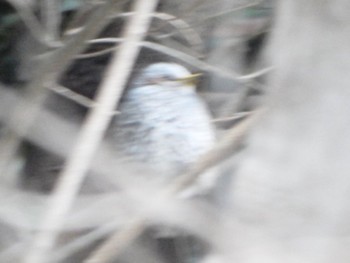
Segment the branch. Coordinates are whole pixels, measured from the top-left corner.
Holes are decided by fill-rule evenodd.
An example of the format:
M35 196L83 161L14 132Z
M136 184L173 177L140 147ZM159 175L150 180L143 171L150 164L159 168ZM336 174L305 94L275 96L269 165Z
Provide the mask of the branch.
M131 17L126 27L125 34L125 40L120 46L107 70L103 83L101 85L97 99L97 106L89 114L86 121L83 126L78 140L66 165L62 172L58 183L52 194L52 199L44 218L41 229L36 236L33 246L25 260L26 263L42 263L47 262L47 257L55 242L63 225L68 212L79 190L93 156L103 136L111 117L109 113L116 105L122 93L123 89L140 49L138 42L141 41L148 29L151 19L150 13L154 11L157 1L147 0L149 1L138 0L135 5L135 15Z
M189 24L185 21L177 17L167 13L161 13L157 12L153 14L153 17L163 21L167 22L177 29L191 46L194 46L198 52L202 51L203 47L203 41L197 31L193 30ZM133 14L133 12L126 12L128 13L124 13L118 14L112 17L112 18L123 17L127 17ZM166 35L168 37L174 34L175 33L171 33ZM158 37L161 38L161 36Z
M264 110L260 109L255 112L251 115L247 117L243 120L237 125L230 129L222 139L217 143L213 149L203 156L190 168L188 172L175 180L173 184L170 184L169 191L174 193L178 193L195 184L196 179L204 172L214 166L228 158L232 156L233 154L239 147L250 128L260 117Z
M183 61L191 65L204 71L210 71L215 73L219 75L230 79L235 80L241 83L245 83L251 80L264 75L268 73L273 70L273 67L268 67L246 75L240 75L234 71L209 64L185 53L159 44L146 41L142 41L138 44L147 48L158 51L162 53L173 57ZM112 47L104 50L92 53L80 55L77 57L81 59L89 58L107 53L113 51L118 47ZM118 38L100 38L98 39L90 40L89 43L122 43L124 39Z
M96 36L107 22L107 16L115 0L107 0L106 3L100 4L96 8L94 13L90 17L84 29L80 33L69 38L65 44L60 48L50 53L45 55L31 81L26 88L28 92L27 96L17 103L15 107L9 116L9 125L3 129L3 135L0 141L0 172L5 173L9 163L19 146L22 138L25 137L36 116L40 111L48 92L48 87L55 82L75 55L82 51L85 46L86 41ZM10 127L17 127L15 131Z
M43 0L41 1L42 7L41 5L41 10L43 21L43 23L45 27L45 32L44 36L46 37L46 41L49 43L55 43L59 40L60 32L61 15L60 6L63 2L60 0L53 1L49 0Z
M47 40L45 34L43 34L44 30L42 26L39 22L38 20L25 2L16 0L7 0L17 11L18 15L20 16L24 23L31 33L35 39L39 41L42 44L48 47L58 47L58 43L54 43Z

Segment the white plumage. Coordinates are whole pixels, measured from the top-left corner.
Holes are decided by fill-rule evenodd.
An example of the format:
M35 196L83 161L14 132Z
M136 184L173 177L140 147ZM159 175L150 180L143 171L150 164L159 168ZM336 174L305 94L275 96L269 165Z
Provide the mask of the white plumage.
M196 93L195 85L190 84L191 74L185 67L172 63L155 63L142 70L132 83L131 88L127 92L121 102L119 109L121 113L113 120L109 131L112 147L118 154L132 161L148 167L165 179L173 176L181 172L211 148L215 141L215 132L210 120L210 115L204 103Z

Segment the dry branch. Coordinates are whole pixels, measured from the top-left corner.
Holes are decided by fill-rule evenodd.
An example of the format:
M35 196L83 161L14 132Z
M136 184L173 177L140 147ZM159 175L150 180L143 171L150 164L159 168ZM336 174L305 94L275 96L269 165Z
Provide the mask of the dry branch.
M138 44L151 49L152 49L181 60L193 66L205 71L210 71L224 77L243 83L250 81L255 78L265 75L273 70L273 67L269 67L261 69L255 72L250 73L246 75L240 75L234 71L209 64L194 57L185 53L159 44L146 41L142 41ZM118 38L100 38L89 41L89 43L122 43L124 39ZM77 57L82 59L100 55L108 53L116 49L117 47L107 48L107 49L89 54L78 55Z
M48 92L47 87L53 85L73 58L77 54L84 49L86 41L94 37L103 27L107 21L106 16L113 5L114 0L108 0L105 4L100 4L92 14L85 27L80 33L68 39L62 47L46 55L40 63L35 75L33 76L32 81L28 84L27 89L29 93L26 97L16 104L15 108L9 115L9 127L16 127L16 131L11 130L11 128L5 127L3 133L0 143L0 173L6 172L7 166L17 150L23 137L25 137L36 116L40 111Z
M138 42L141 41L148 29L151 18L150 14L154 9L157 1L147 1L138 0L135 6L135 15L131 17L124 34L125 39L108 68L106 73L106 77L101 85L97 99L98 106L88 115L87 119L82 128L79 138L65 167L61 174L60 179L53 193L51 202L43 221L42 228L39 232L34 241L34 245L28 254L25 262L30 263L37 263L46 262L46 259L64 223L65 218L79 190L92 157L102 138L105 130L111 117L109 113L115 108L139 51L139 47Z

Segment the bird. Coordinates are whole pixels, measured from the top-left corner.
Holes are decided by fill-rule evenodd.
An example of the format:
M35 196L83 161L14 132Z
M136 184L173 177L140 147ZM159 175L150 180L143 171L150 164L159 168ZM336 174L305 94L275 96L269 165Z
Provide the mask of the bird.
M199 96L196 90L196 80L200 74L193 74L183 66L175 63L160 62L144 67L131 83L130 88L123 97L118 109L120 113L112 121L108 132L111 146L119 155L127 158L133 162L147 167L163 181L169 181L185 170L213 147L216 140L215 129L211 121L209 110L204 102Z
M112 120L108 130L109 146L121 157L133 164L142 166L142 175L148 176L152 173L152 180L162 183L168 182L178 176L187 169L214 146L216 139L215 129L211 121L210 113L205 103L198 94L196 90L196 80L200 74L193 74L183 66L175 63L159 62L145 67L136 75L129 88L125 93L118 108L119 114ZM190 259L197 258L201 251L201 243L192 236L172 228L162 226L161 229L156 230L157 234L155 238L159 252L168 262L186 262Z

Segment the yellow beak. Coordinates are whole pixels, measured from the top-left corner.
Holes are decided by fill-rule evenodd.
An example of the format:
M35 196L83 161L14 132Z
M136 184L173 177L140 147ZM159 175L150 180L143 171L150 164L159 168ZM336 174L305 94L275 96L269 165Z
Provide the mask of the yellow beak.
M182 78L176 79L179 81L183 83L184 85L189 86L195 86L197 84L198 78L203 74L199 73L194 73L196 74L192 74Z

